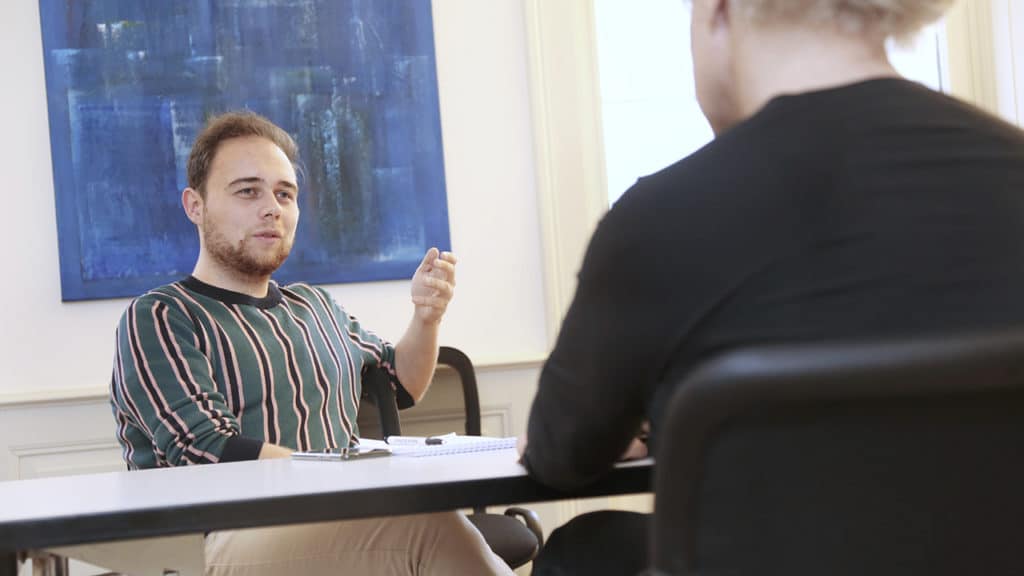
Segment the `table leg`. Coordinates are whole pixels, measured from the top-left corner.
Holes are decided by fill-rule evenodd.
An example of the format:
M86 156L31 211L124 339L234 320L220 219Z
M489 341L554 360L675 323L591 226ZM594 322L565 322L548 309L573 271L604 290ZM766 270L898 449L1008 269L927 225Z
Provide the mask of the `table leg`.
M0 576L17 576L19 567L18 554L15 552L0 552Z
M68 558L58 555L49 553L45 551L32 551L27 555L32 564L32 572L33 576L69 576L69 562Z

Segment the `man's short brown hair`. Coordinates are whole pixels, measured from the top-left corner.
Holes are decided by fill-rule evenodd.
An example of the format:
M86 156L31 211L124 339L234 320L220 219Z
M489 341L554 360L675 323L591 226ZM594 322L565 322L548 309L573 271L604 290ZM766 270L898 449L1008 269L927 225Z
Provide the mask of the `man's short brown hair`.
M281 149L295 168L299 170L299 158L297 146L289 134L266 118L250 111L235 111L209 118L203 130L197 137L191 149L187 167L188 185L199 192L205 199L205 186L213 160L221 143L229 139L253 136L265 138L273 143Z

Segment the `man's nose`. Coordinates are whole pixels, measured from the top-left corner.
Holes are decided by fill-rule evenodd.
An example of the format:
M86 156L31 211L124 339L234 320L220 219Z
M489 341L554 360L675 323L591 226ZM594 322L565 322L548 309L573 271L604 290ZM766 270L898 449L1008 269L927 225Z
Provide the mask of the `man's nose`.
M261 208L261 217L265 218L269 217L278 218L281 213L281 207L277 199L272 196Z

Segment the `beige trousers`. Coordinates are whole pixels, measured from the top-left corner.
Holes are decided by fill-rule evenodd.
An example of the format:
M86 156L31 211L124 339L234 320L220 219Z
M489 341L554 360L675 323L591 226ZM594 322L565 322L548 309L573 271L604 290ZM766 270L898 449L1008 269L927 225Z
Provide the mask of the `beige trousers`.
M267 575L301 576L342 575L513 575L511 569L492 552L478 531L460 512L445 512L436 514L380 518L214 532L207 536L205 546L206 576Z

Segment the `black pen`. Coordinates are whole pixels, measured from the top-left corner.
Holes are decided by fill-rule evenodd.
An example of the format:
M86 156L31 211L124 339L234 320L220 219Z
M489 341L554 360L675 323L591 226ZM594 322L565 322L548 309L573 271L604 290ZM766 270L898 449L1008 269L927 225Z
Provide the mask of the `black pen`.
M427 437L424 441L426 445L440 445L444 444L446 438L455 438L455 432L447 434L440 436L435 436Z

